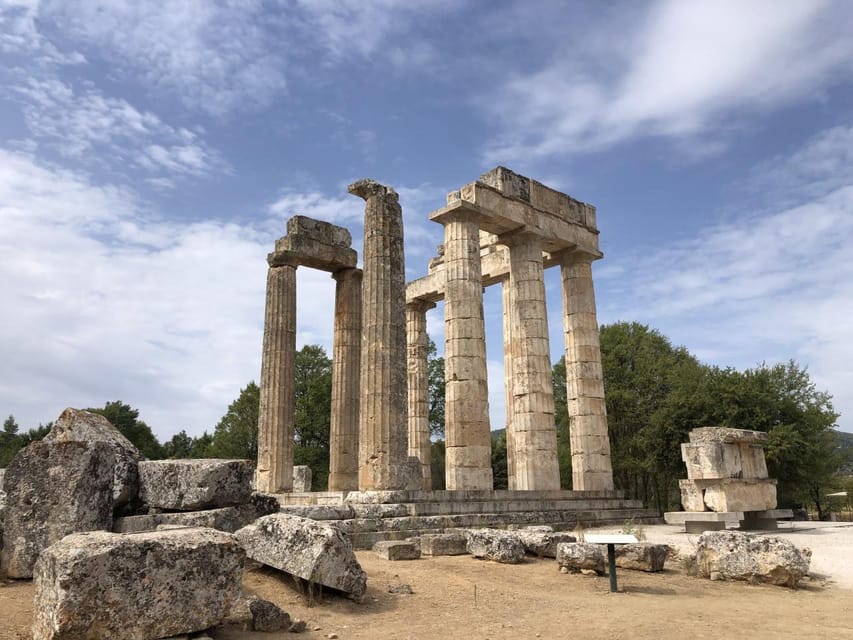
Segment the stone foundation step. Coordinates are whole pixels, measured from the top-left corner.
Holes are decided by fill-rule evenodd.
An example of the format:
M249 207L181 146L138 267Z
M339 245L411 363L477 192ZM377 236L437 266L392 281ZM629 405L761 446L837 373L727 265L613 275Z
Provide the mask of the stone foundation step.
M295 505L287 504L281 506L281 512L319 520L338 520L358 518L452 515L492 513L557 512L596 511L610 509L642 509L641 501L611 498L612 499L531 500L513 500L450 502L445 503L434 501L427 502L366 504L362 503L342 504Z
M488 502L569 500L586 499L623 499L623 492L611 491L575 491L562 489L541 491L489 490L450 491L443 490L423 491L360 491L290 492L276 495L281 505L389 504L438 502L442 504L484 501Z

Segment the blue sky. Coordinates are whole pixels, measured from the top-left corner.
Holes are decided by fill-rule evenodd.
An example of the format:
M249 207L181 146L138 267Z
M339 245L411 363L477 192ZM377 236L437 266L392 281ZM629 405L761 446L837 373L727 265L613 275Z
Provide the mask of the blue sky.
M347 183L366 176L397 188L406 220L406 266L409 279L423 275L443 231L426 216L444 203L444 195L500 163L597 206L604 260L594 264L600 321L635 320L653 326L706 362L741 368L793 358L807 366L818 387L833 394L842 430L853 431L853 52L853 4L843 1L476 2L372 0L127 2L0 0L0 295L4 301L0 337L0 414L14 414L24 429L55 418L65 406L97 406L117 398L136 407L162 440L182 429L193 435L212 429L242 386L259 376L266 256L294 213L347 225L360 252L363 202L345 192ZM334 284L329 275L304 269L299 272L298 343L330 346ZM485 296L493 428L503 427L500 292L489 290ZM547 273L554 358L562 352L558 274ZM442 344L441 307L429 314L431 336Z

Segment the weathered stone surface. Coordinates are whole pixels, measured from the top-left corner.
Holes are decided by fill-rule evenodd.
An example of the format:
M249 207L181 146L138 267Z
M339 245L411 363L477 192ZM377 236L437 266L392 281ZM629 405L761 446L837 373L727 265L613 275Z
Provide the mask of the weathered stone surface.
M252 627L254 631L265 632L274 632L283 629L289 630L291 626L291 618L289 614L285 612L275 604L269 601L261 599L254 599L249 602L249 607L252 617Z
M577 542L572 543L562 543L558 545L557 550L556 559L559 566L569 572L576 573L586 570L590 570L600 575L604 575L605 571L605 560L600 546L596 544Z
M798 550L790 541L774 536L767 536L730 531L716 531L702 534L699 539L695 559L697 575L715 580L738 580L767 583L795 588L802 577L808 574L811 553L808 549Z
M695 443L766 443L769 437L766 432L731 428L727 427L702 427L691 430L689 434L689 442Z
M254 467L250 460L197 459L193 460L170 460L144 461L139 464L140 498L148 507L189 511L247 503L251 497Z
M421 550L419 544L415 541L388 541L375 542L372 549L375 554L384 559L389 561L414 560L421 558Z
M236 537L250 558L313 583L348 593L354 600L360 601L365 593L367 576L359 564L349 542L336 526L285 514L270 514L235 532Z
M306 465L297 465L293 467L293 492L310 492L312 487L312 472L310 467Z
M35 613L33 629L34 640L100 638L114 637L129 640L147 640L203 630L219 622L240 597L244 553L231 535L208 529L177 529L166 531L125 535L102 532L82 533L68 536L42 553L35 571Z
M776 481L771 479L759 480L747 480L725 479L704 487L704 504L713 511L721 512L742 511L761 511L773 509L777 506ZM698 481L701 487L703 481Z
M49 432L44 438L43 442L101 442L111 445L115 452L113 491L114 506L124 505L136 497L138 490L138 462L144 458L133 444L102 415L67 407L60 415Z
M113 495L116 448L111 444L104 442L52 442L36 441L18 453L7 469L4 482L7 493L7 502L4 514L4 542L0 558L0 569L12 578L29 578L39 554L46 548L71 533L101 529L110 530L113 522Z
M257 516L252 506L244 507L227 507L209 510L169 513L152 514L117 518L113 526L113 532L120 533L136 533L155 530L159 525L175 525L187 527L204 527L232 533L255 520Z
M576 542L576 537L567 533L559 532L543 532L528 530L520 530L513 533L520 541L527 552L540 557L556 558L558 544L567 543Z
M516 564L523 561L525 553L524 547L518 538L515 532L509 532L491 529L471 529L466 531L468 553L475 557L508 564Z
M626 545L615 545L616 567L652 572L662 571L669 551L669 546L661 544L641 543Z
M468 553L467 546L467 536L460 533L447 533L443 534L425 534L418 537L422 555L429 556L447 556L464 555Z
M326 222L299 215L295 215L288 219L287 224L287 235L304 237L328 244L343 247L350 247L352 242L351 234L346 228Z

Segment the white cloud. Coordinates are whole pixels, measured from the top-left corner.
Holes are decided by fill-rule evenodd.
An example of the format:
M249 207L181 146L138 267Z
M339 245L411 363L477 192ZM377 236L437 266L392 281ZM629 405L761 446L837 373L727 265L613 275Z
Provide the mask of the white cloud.
M694 240L673 244L648 256L609 256L609 260L628 263L632 268L598 278L605 292L600 301L602 320L634 319L651 324L679 343L719 364L746 367L765 361L784 361L792 357L808 367L815 381L835 396L836 408L843 414L840 423L850 430L853 411L853 373L850 369L853 351L849 336L853 335L853 156L843 148L851 132L843 127L821 132L799 150L761 166L752 176L756 183L785 185L780 191L766 191L762 213L747 213L704 230Z
M487 151L488 158L501 160L549 156L605 147L641 134L677 138L700 136L712 127L719 131L739 125L733 116L817 98L831 86L849 82L853 68L853 44L846 26L853 17L849 3L839 2L781 3L765 0L746 3L730 0L710 3L699 0L661 0L638 24L598 25L597 29L606 28L608 45L602 46L602 36L594 29L564 48L560 56L533 73L514 75L480 103L502 125L502 131ZM716 139L704 152L719 152L722 143ZM589 42L596 54L595 60L583 51Z

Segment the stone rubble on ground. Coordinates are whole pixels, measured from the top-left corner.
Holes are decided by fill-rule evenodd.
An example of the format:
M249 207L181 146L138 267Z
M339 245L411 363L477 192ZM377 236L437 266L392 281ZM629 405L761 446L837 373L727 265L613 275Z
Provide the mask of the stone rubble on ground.
M234 535L246 551L249 558L303 579L309 582L344 592L357 601L361 601L365 593L367 576L361 567L348 540L335 526L282 513L265 516L237 531Z
M580 542L569 543L562 543L557 546L556 560L561 570L572 573L592 571L599 575L605 575L605 560L600 545Z
M444 533L440 534L423 534L417 538L423 556L449 556L464 555L468 553L467 546L467 536L463 533Z
M374 544L372 550L375 554L384 559L390 561L413 560L419 559L421 555L420 545L415 541L395 541L387 540L385 541L379 541Z
M252 617L252 630L262 632L275 632L283 629L289 630L292 623L290 616L274 603L263 599L258 598L250 601L249 606Z
M528 529L524 529L513 532L513 534L523 545L527 553L541 557L556 558L557 546L561 543L565 543L576 542L577 538L570 534L562 532L556 532L540 531Z
M694 566L698 576L718 580L739 580L766 583L796 588L799 581L808 574L811 555L810 549L799 550L790 542L777 536L752 534L733 531L716 531L703 533L698 540Z
M657 572L662 571L670 550L670 546L663 544L640 543L625 545L615 545L615 561L617 567L648 572Z
M140 500L150 508L185 511L193 511L244 504L250 502L255 465L249 460L191 459L187 460L161 460L139 462Z
M525 554L524 546L516 536L514 532L510 532L492 529L470 529L466 531L468 553L475 557L507 564L517 564L523 561Z
M185 528L136 534L116 534L108 532L92 532L69 535L43 552L36 565L33 640L115 637L125 640L149 640L205 630L221 621L241 596L241 584L245 554L231 535L213 530Z

